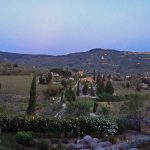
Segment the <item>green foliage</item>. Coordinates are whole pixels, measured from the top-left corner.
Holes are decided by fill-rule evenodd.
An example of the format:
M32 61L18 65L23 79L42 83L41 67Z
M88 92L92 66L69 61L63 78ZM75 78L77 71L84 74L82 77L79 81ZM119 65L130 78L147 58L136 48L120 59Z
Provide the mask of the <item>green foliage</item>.
M16 136L14 134L6 132L2 132L0 135L0 150L12 150L12 148L15 144L16 146Z
M125 103L121 106L120 111L120 115L121 113L124 117L131 118L135 118L133 119L137 118L139 119L140 118L141 118L142 111L141 113L144 102L144 99L136 99L136 97L132 99L128 100L130 101L123 102Z
M61 82L62 86L65 86L63 87L67 88L68 84L66 80L62 80Z
M33 138L31 133L30 132L26 132L20 131L21 132L17 132L16 137L16 141L17 143L22 145L25 146L31 146L32 142L33 142Z
M94 89L93 90L93 85L91 84L90 90L90 94L91 96L95 96Z
M108 106L102 105L101 106L101 112L103 116L108 117L110 112L110 110Z
M43 132L56 133L60 133L63 131L66 133L71 133L74 135L85 135L91 133L99 132L99 134L113 134L117 133L118 127L115 121L113 120L97 117L99 118L87 117L76 117L60 119L61 118L53 118L33 117L27 117L29 118L22 116L10 117L2 116L4 117L0 117L0 125L4 127L3 129L6 131L10 132L23 131L27 131L40 132L45 133ZM30 138L32 142L32 137L30 133L29 135L25 135L26 138L27 136L27 142L24 142L28 144L30 140ZM19 132L19 139L17 135L17 137L19 142L20 142L20 136L23 137L25 133Z
M63 89L64 88L60 85L58 85L50 83L46 89L44 90L43 91L44 96L48 99L51 97L55 97L60 95L60 94Z
M44 141L39 141L41 142L38 142L37 146L37 150L49 150L49 146L48 142Z
M65 95L66 100L71 103L76 100L76 96L73 90L72 91L72 87L70 87L70 88L66 90Z
M121 101L134 100L138 100L142 99L143 100L148 98L148 96L144 95L136 94L122 95L117 96L108 94L106 93L102 93L104 94L99 95L99 98L95 100L98 102L117 102Z
M77 85L77 89L76 94L78 97L80 94L80 83L78 81Z
M96 94L99 95L103 93L104 93L104 90L105 92L103 77L102 79L99 73L98 74L96 81Z
M98 104L97 102L94 102L93 113L96 113L97 112Z
M102 93L102 94L98 96L100 97L96 100L99 102L107 102L120 101L125 100L121 98L123 97L121 96L114 96L106 93Z
M83 95L87 95L89 91L89 88L87 83L85 83L82 90L83 94Z
M36 99L36 74L34 74L31 85L30 94L29 105L28 103L27 114L29 114L30 115L35 113Z
M67 117L72 117L72 116L76 117L83 116L89 116L91 104L85 101L75 101L77 102L73 102L73 103L68 105L67 108L66 113Z
M52 70L51 68L51 72L59 74L59 75L64 77L67 78L72 76L70 75L72 75L70 71L57 68L53 68Z
M114 93L114 89L112 84L111 81L108 81L105 87L105 92L109 94L113 94Z

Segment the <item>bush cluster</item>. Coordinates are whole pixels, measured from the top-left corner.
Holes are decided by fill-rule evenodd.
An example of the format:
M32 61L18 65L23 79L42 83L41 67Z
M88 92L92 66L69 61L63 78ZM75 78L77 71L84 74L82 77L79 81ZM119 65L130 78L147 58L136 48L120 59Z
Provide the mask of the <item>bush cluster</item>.
M16 136L16 141L17 143L22 145L25 146L31 146L33 142L33 138L31 133L29 132L25 132L21 131L17 133Z
M148 96L139 95L141 94L136 94L122 95L117 96L108 94L106 93L104 93L98 96L100 97L95 101L102 102L117 102L122 101L133 100L146 99L147 97Z
M64 132L65 133L71 133L75 136L88 134L92 133L97 132L104 134L113 134L117 133L118 127L115 121L113 120L101 118L96 118L84 117L63 119L55 118L44 118L40 117L34 118L36 117L31 118L27 118L23 116L21 117L15 116L17 117L0 117L0 126L2 126L5 131L13 132L20 131L24 131L43 132L60 133Z

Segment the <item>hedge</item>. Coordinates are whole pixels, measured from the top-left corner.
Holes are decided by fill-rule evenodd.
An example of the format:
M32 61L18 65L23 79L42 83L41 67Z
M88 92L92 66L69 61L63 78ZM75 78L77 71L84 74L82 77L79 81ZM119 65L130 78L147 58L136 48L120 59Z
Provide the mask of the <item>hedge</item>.
M12 132L23 131L32 131L37 133L38 132L42 132L62 133L62 132L67 133L71 133L76 136L79 135L83 135L98 132L102 134L108 134L113 135L111 134L116 134L118 130L118 127L115 121L113 120L112 120L101 118L82 117L76 118L65 119L53 118L33 117L28 118L24 116L20 116L8 117L2 116L4 117L0 117L0 126L2 126L3 130L6 131Z
M97 97L99 98L95 100L98 102L115 102L124 101L136 99L136 100L143 99L147 99L148 98L147 95L135 94L121 95L117 95L119 96L112 95L105 93L102 94Z

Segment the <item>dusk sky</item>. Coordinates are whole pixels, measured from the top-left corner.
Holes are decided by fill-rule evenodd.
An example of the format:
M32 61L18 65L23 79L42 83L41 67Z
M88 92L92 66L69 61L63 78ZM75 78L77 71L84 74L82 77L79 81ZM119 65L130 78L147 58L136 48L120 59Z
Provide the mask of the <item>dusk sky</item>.
M138 51L150 51L150 0L0 0L0 51L17 52L22 53L45 54L49 54L56 55L89 50L93 48L108 48L121 50Z

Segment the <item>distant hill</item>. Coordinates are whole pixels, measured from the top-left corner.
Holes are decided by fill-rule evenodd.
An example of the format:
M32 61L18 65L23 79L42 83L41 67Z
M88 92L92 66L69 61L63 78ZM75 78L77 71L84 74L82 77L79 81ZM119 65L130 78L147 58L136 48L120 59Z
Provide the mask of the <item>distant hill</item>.
M74 53L59 56L43 55L20 54L15 53L1 52L0 53L0 61L8 61L14 63L37 67L47 67L51 68L58 67L72 68L83 69L91 73L94 69L102 73L119 73L124 74L145 73L150 73L150 53L147 52L143 53L124 51L120 51L108 49L102 49L96 48L98 49L93 49L86 52Z

